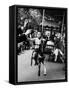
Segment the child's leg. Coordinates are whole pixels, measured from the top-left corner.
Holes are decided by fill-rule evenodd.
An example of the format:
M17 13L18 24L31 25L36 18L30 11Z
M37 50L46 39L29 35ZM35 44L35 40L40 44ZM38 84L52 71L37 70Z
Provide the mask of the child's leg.
M57 60L57 56L59 56L55 54L55 63Z
M55 61L54 59L55 63L57 61L58 53L58 49L57 49L54 54L55 54Z

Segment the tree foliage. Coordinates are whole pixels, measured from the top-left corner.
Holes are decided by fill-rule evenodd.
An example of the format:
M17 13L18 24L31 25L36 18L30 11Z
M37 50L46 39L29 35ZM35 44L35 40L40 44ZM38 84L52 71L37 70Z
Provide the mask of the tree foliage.
M37 9L33 9L29 8L31 9L23 8L18 8L18 24L24 25L24 23L26 18L26 22L28 19L28 24L30 20L30 24L31 23L34 25L39 25L42 19L42 17L40 11Z

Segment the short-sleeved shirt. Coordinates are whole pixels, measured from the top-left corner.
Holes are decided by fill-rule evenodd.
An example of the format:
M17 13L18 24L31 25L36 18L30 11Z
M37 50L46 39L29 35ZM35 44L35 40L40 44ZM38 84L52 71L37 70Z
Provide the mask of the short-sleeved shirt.
M37 38L34 38L35 42L35 49L39 48L39 46L41 43L41 39Z

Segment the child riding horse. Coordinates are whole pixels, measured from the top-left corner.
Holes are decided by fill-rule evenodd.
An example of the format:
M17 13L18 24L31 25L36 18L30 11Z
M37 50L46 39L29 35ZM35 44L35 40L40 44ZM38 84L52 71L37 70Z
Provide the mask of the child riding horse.
M39 31L37 34L37 38L34 38L35 42L35 48L32 54L31 61L34 59L35 61L35 65L38 65L40 69L41 63L43 64L44 71L44 75L48 74L47 73L46 68L46 61L48 61L49 57L50 52L51 54L51 49L54 44L52 41L47 42L45 39L41 38L41 33ZM40 73L37 74L40 76ZM40 72L39 70L38 72ZM31 63L32 65L32 62Z

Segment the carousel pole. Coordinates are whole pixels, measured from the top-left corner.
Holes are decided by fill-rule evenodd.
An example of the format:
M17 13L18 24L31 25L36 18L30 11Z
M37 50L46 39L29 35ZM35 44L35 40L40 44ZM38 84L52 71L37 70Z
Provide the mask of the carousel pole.
M63 19L62 23L61 34L63 38L63 34L64 24L64 16L66 15L63 15ZM64 51L63 49L65 55L65 44L64 46ZM63 40L62 39L62 41L63 41Z
M42 32L41 30L42 40L43 38L43 28L44 24L43 26L44 22L44 17L45 9L43 9L43 13L42 22ZM42 53L43 51L43 40L42 42Z
M43 9L43 13L42 22L42 34L43 32L43 28L44 24L43 26L44 22L44 17L45 9Z
M61 34L63 34L63 30L64 24L64 16L63 14L63 19L62 23Z

